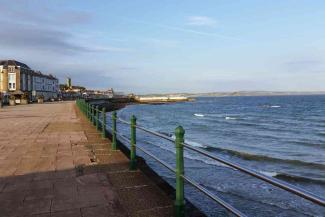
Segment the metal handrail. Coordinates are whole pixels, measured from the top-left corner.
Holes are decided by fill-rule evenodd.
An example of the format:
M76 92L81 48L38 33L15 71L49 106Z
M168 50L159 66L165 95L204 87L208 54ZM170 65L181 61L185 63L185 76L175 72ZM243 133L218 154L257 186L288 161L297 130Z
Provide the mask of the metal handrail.
M166 168L173 172L174 173L176 173L176 170L171 166L167 163L161 160L150 152L141 147L137 146L138 150L139 149L146 154L154 159Z
M244 217L246 217L246 215L241 212L234 207L223 200L219 197L209 191L203 187L198 183L195 181L184 175L181 176L190 184L205 194L213 200L217 202L222 206L237 216Z
M175 173L177 171L174 168L167 163L161 160L154 155L150 152L139 146L136 147L141 150L141 151L145 153L149 156L153 158L157 161L162 165L171 171ZM130 143L130 139L129 139L123 135L117 132L116 131L116 135L120 136L123 139L127 142Z
M174 142L176 141L172 138L160 133L150 130L139 125L136 125L135 127L143 131L156 136L172 142Z
M116 132L116 135L120 136L120 137L126 141L128 143L130 143L130 139L121 134L120 134Z
M191 179L185 176L182 176L187 182L205 194L213 200L218 203L229 211L235 215L239 217L246 217L246 215L242 213L234 207L232 206L228 203L224 201L219 197L213 194L209 191L203 187L198 183ZM149 156L154 159L163 166L169 170L174 173L176 173L176 170L171 166L167 163L161 160L153 154L145 149L141 147L138 144L137 149L139 149L143 152ZM121 134L116 132L116 135L120 136L120 137L128 143L130 143L130 140L126 137Z
M221 157L218 157L206 151L192 146L184 142L183 145L188 149L192 150L217 161L243 172L257 178L269 183L282 189L297 195L320 205L325 206L325 199L321 198L314 194L308 191L298 187L290 184L265 175L258 172L254 170L229 161Z
M271 177L269 177L254 170L247 168L236 163L231 162L221 157L218 157L206 151L192 146L185 142L183 144L186 148L204 155L212 159L222 163L254 177L269 183L282 189L297 195L317 204L323 206L325 206L325 199L322 198L306 190L300 188L291 184L284 182L281 181ZM138 125L134 126L143 131L148 133L159 137L172 142L175 142L175 139L173 139L167 136L162 134L143 127ZM119 118L119 120L125 122L123 123L128 123L128 122L124 120Z
M113 123L113 128L107 126L106 124L105 113L103 117L103 121L100 120L99 113L104 113L105 109L102 111L93 106L89 109L89 104L77 100L77 104L82 112L83 111L96 127L99 130L98 122L102 124L103 137L106 137L105 132L107 127L112 130L113 140L114 141L114 136L118 136L123 140L131 144L130 153L130 162L133 167L130 167L130 171L136 168L135 163L135 128L150 134L161 138L176 144L176 149L183 147L201 154L211 159L215 160L247 174L287 191L308 200L321 206L325 206L325 199L305 190L290 184L271 177L269 177L256 171L232 162L226 159L214 155L202 149L192 146L184 141L184 135L176 134L176 140L170 137L146 128L137 124L135 116L132 115L131 122L118 118L114 112L112 117ZM178 169L175 169L167 163L161 160L153 154L141 146L137 146L138 149L154 159L163 166L176 174L177 180L183 179L213 200L235 215L245 217L247 216L211 192L192 179L184 175L184 170L176 165ZM116 121L131 126L131 139L128 138L116 131ZM177 156L183 158L183 153ZM116 150L116 146L112 146L113 150ZM176 155L180 152L176 151ZM183 170L180 174L179 170ZM185 131L181 128L183 132Z
M141 126L142 125L138 125L138 123L135 127L143 131L148 133L159 137L172 142L175 142L175 140L167 136L162 134L146 128ZM120 118L117 119L117 120L122 123L129 125L130 125L130 122L127 121Z

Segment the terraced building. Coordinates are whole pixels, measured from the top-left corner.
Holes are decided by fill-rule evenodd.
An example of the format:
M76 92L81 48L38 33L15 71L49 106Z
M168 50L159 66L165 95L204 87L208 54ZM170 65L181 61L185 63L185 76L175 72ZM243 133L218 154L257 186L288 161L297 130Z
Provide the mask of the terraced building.
M44 97L45 100L54 99L58 98L59 90L59 86L58 79L51 74L47 75L40 72L32 70L29 66L23 63L19 62L15 60L0 60L0 91L3 97L4 98L15 97L16 103L20 103L23 97L27 97L29 101L36 101L38 97Z

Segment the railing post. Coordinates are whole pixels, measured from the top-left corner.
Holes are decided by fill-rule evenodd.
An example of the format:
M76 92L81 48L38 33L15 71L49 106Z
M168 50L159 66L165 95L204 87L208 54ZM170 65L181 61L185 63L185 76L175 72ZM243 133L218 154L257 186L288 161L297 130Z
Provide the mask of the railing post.
M93 105L91 105L91 123L93 124L94 119L93 114L94 110L93 109Z
M129 169L132 170L136 170L137 167L136 162L136 117L133 115L132 114L131 121L131 138L130 143L131 141L130 148L130 162Z
M183 150L184 136L185 132L183 128L184 127L178 126L175 130L175 136L176 138L175 142L176 150L176 190L175 211L175 216L178 217L183 217L185 216L184 209L185 204L184 201L184 181L183 177L184 173L184 163Z
M89 119L90 123L92 119L91 120L91 116L92 112L91 114L92 110L91 111L92 108L90 102L89 104Z
M90 121L92 124L93 118L92 119L93 110L92 105L90 103Z
M96 106L92 105L92 124L95 125L95 107Z
M104 106L102 109L102 127L101 125L102 133L102 138L106 138L106 109Z
M88 118L90 122L91 120L91 105L92 104L88 103Z
M112 114L112 150L116 150L117 149L116 134L116 129L117 131L116 126L117 115L116 111L113 111Z
M99 108L97 105L95 110L96 114L96 119L95 123L96 127L96 130L99 130Z
M86 116L89 120L89 105L90 104L86 103Z

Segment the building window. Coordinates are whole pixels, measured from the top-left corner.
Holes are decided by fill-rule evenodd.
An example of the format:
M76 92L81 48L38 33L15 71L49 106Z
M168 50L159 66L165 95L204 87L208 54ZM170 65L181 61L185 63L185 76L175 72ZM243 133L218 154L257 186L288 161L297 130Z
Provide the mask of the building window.
M14 66L10 66L9 65L8 70L10 73L14 73L15 71L15 67Z
M16 90L16 73L8 73L8 78L9 90Z

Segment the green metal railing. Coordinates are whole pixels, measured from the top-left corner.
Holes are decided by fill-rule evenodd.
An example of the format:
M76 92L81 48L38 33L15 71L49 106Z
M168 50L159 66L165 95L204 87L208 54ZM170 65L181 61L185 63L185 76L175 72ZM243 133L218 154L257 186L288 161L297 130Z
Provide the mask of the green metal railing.
M176 217L184 217L185 215L184 209L185 205L184 188L184 180L194 187L219 204L236 216L245 217L246 215L222 199L205 188L195 181L184 175L184 148L194 151L214 160L222 163L261 180L287 191L312 202L321 206L325 207L325 199L310 192L293 185L265 175L251 169L230 161L221 157L216 156L206 151L196 147L193 147L184 141L184 137L185 133L184 129L180 126L175 129L175 139L143 127L136 123L136 118L133 114L129 122L119 118L114 110L111 117L112 119L112 127L110 127L112 136L112 150L117 150L117 135L126 142L130 144L130 160L129 169L132 171L137 169L136 153L136 149L138 149L154 159L163 166L174 173L175 173L176 183L176 194L174 206ZM176 153L176 167L175 169L167 163L163 161L142 147L136 145L136 129L137 129L169 141L175 143ZM105 109L99 110L97 106L92 105L81 99L76 102L81 112L85 114L89 121L95 125L97 130L102 130L103 139L107 137L106 130L107 129ZM117 132L117 122L131 126L130 127L130 139ZM100 122L99 113L101 113L102 120Z

